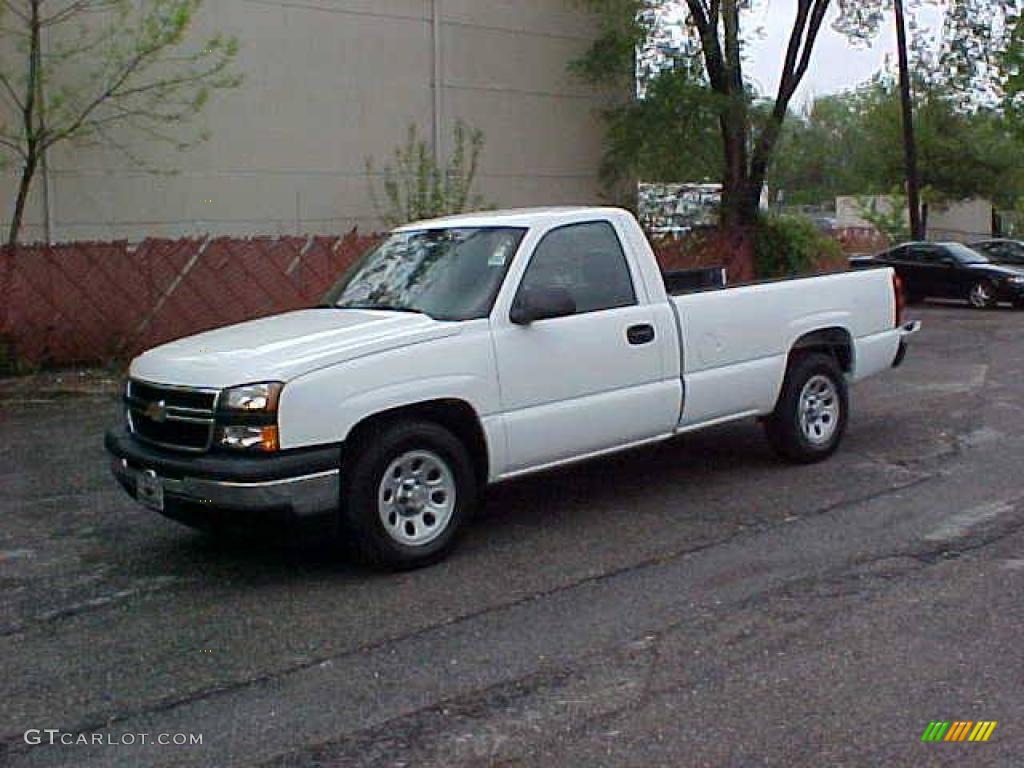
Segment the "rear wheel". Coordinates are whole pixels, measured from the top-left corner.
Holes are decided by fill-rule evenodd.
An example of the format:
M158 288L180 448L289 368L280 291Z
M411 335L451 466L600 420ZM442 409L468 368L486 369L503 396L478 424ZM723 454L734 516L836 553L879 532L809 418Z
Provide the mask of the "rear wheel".
M342 503L343 534L352 537L360 556L372 565L394 569L410 569L429 565L443 558L451 549L463 524L469 517L475 504L477 492L475 476L468 452L461 442L445 428L431 422L396 422L355 448L351 461L343 470L344 484Z
M774 412L765 423L766 433L773 448L783 458L796 463L811 463L824 460L836 451L845 432L848 413L848 392L845 378L835 359L825 354L811 353L797 356L790 363L779 400Z
M987 309L996 305L996 292L995 287L989 280L980 280L972 285L968 294L968 302L973 308L980 309Z

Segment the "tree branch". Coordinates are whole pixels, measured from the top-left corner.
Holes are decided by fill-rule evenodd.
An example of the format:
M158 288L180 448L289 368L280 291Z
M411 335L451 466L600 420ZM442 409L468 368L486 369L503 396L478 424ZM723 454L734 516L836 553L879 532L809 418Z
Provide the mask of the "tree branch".
M6 147L15 153L23 159L26 159L26 154L22 146L14 141L0 137L0 146Z
M799 86L808 71L814 48L831 0L815 0L815 5L811 17L804 44L804 48L800 63L794 75L794 92Z
M779 89L776 100L776 107L781 101L787 104L795 90L793 79L799 61L812 0L798 0L797 14L788 44L780 81Z
M75 134L89 118L93 112L112 96L138 69L146 59L162 50L163 45L154 45L139 52L125 67L115 81L94 98L66 128L48 135L44 142L44 148L48 148L54 144Z
M0 72L0 85L3 85L5 90L13 102L19 112L24 112L25 105L10 82L9 78L4 74Z
M692 18L699 34L709 80L713 90L721 94L728 94L730 88L720 43L718 37L718 14L713 17L708 16L707 10L701 0L686 0ZM714 5L715 10L719 7L719 3L715 0Z

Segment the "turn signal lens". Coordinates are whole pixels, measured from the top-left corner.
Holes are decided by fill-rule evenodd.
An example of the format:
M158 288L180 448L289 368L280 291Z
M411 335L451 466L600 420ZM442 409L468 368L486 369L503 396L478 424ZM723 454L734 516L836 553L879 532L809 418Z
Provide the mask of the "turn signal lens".
M245 450L265 452L276 452L280 449L279 432L277 426L226 426L221 428L219 443L223 447L238 450Z

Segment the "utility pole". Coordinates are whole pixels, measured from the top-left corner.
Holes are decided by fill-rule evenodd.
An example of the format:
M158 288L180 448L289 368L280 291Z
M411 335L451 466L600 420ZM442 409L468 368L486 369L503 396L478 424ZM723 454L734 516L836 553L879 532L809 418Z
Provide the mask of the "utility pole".
M925 240L920 197L920 189L917 162L917 152L913 118L913 106L911 76L909 62L905 14L903 0L894 0L897 32L901 100L906 172L906 182L911 234L913 240Z

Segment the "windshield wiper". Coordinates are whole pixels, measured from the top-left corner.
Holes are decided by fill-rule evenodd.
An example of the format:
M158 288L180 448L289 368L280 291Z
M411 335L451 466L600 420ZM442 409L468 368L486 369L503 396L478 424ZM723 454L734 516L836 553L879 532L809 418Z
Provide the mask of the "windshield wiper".
M339 309L349 309L379 311L386 311L407 313L425 315L430 316L422 310L409 307L393 305L381 304L359 304L347 304L327 305Z

